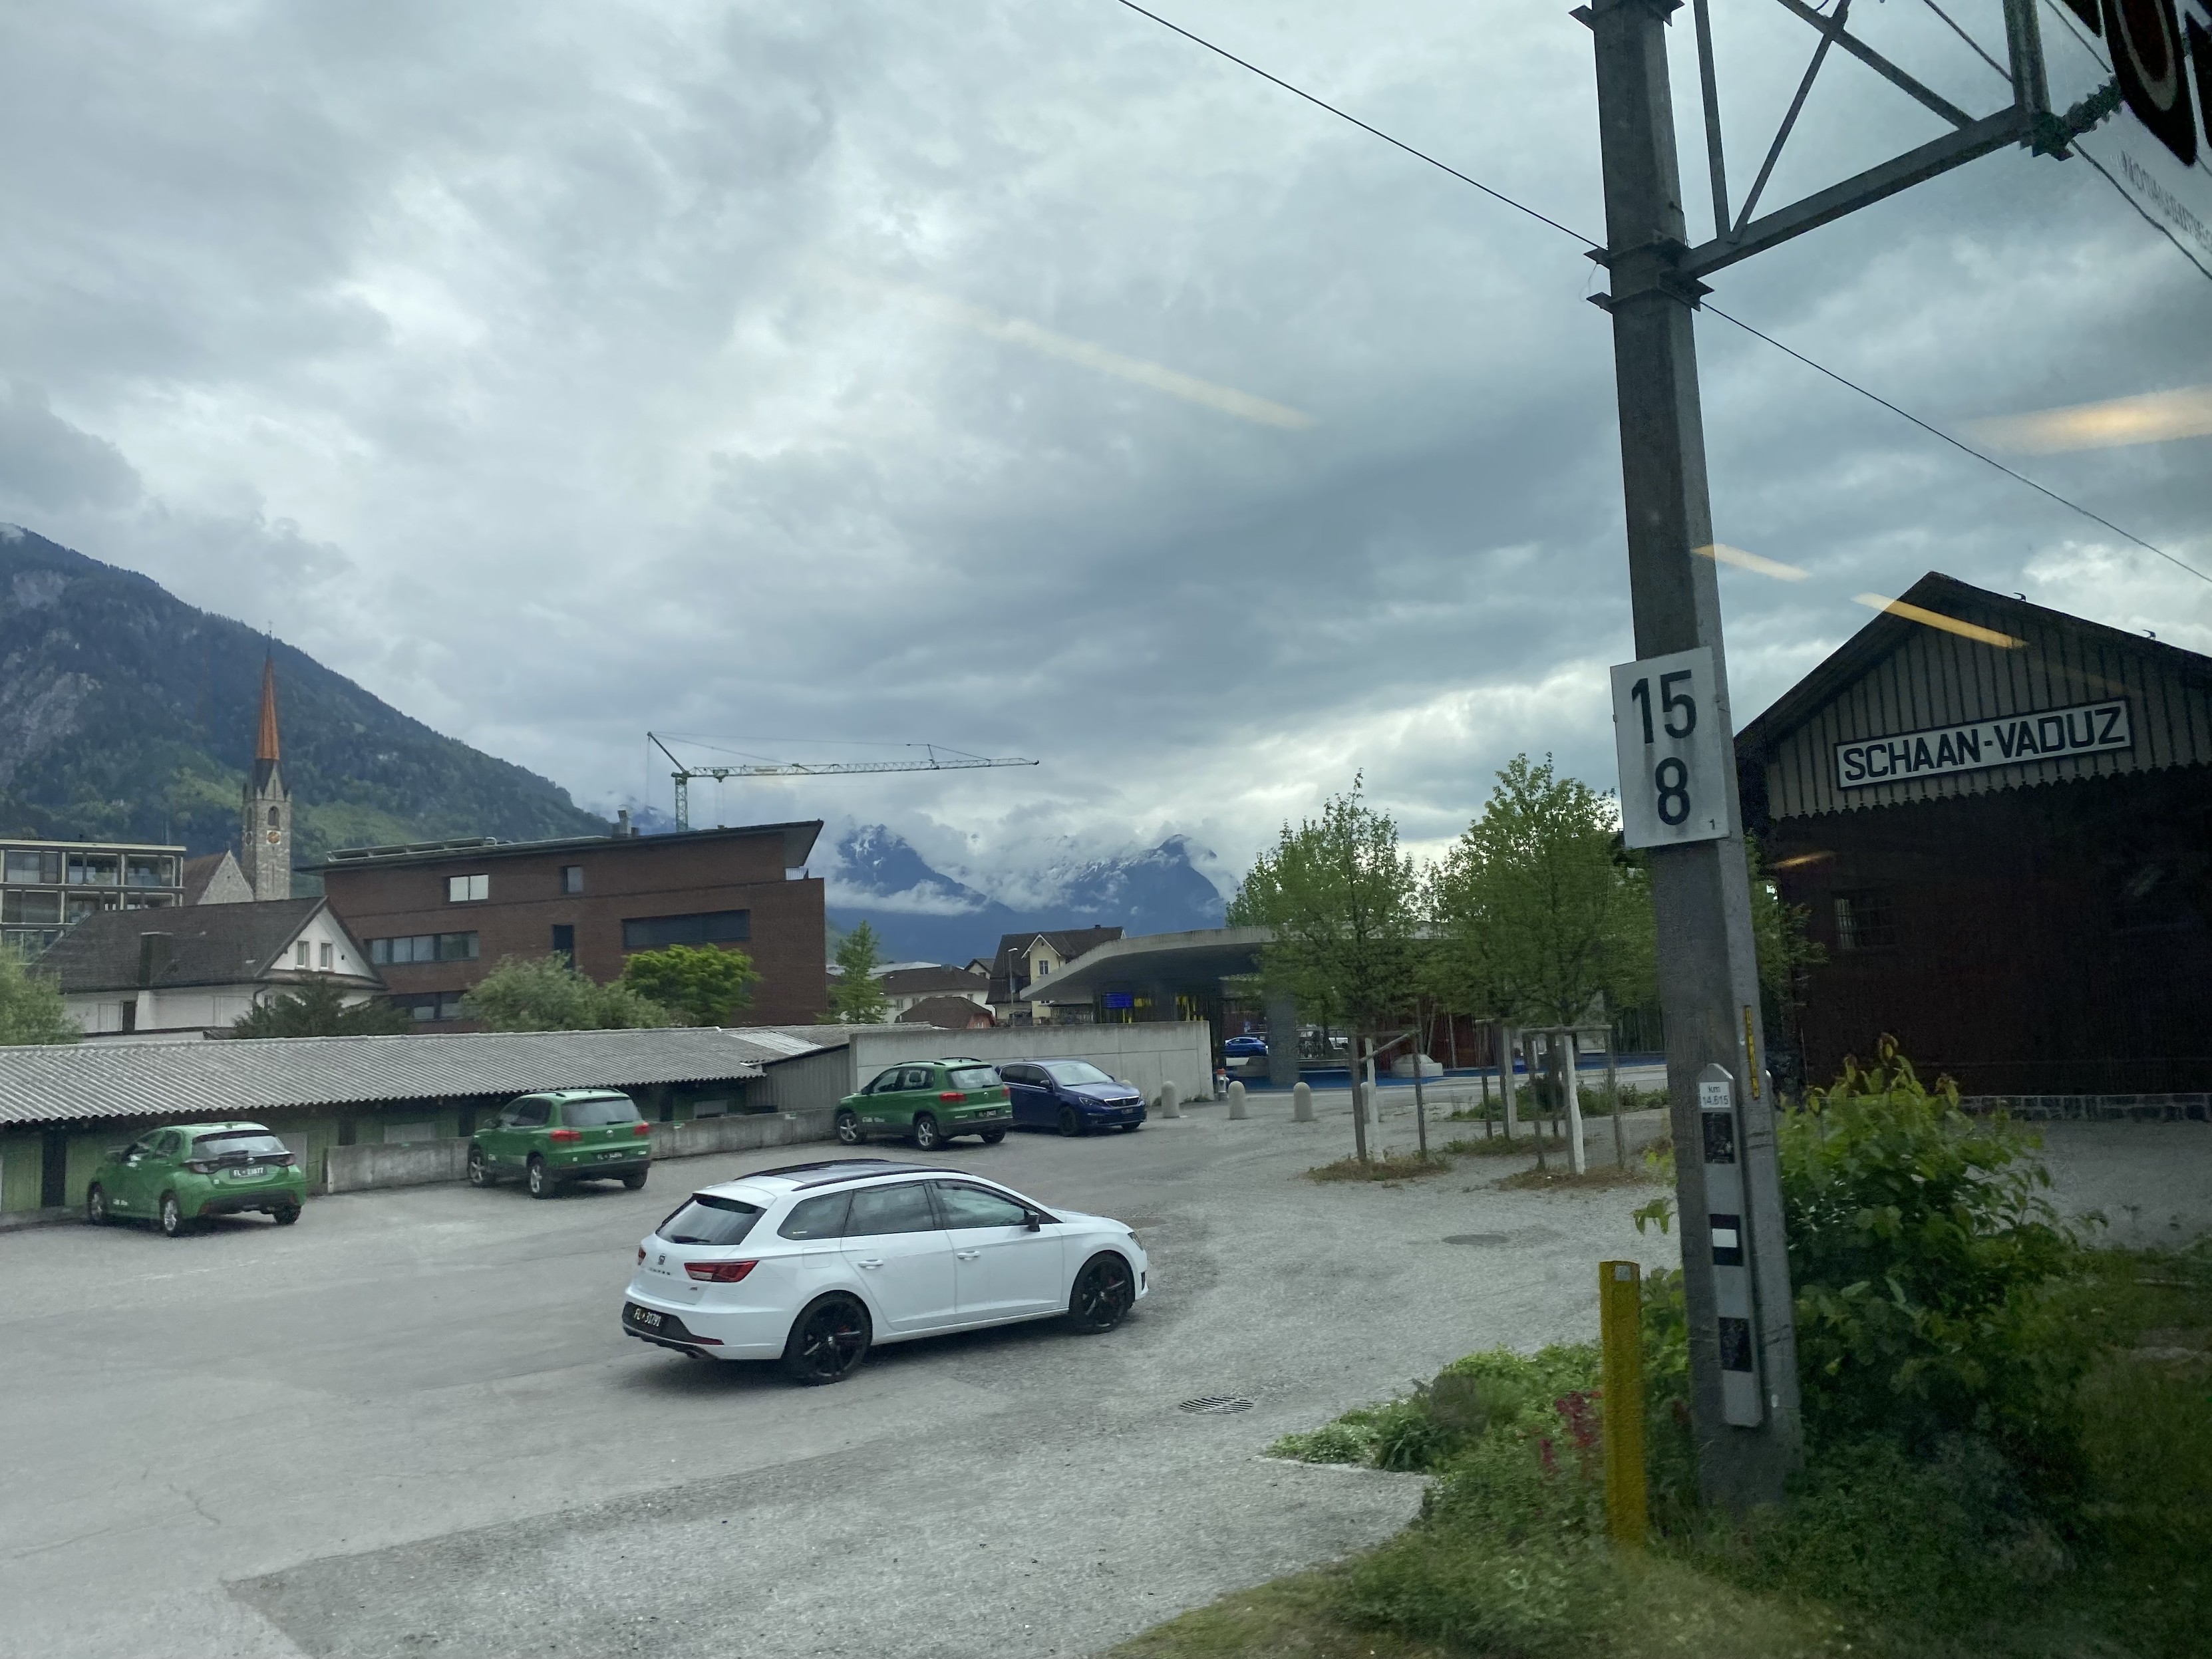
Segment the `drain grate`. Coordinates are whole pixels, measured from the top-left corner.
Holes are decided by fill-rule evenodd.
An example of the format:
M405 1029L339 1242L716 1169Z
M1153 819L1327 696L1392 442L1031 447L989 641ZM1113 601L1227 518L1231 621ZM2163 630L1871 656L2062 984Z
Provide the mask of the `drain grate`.
M1507 1242L1507 1235L1494 1233L1466 1233L1443 1237L1442 1242L1451 1244L1472 1246L1487 1246L1502 1244Z
M1243 1412L1253 1408L1255 1401L1249 1398L1232 1395L1210 1395L1193 1398L1182 1401L1177 1408L1182 1412L1196 1414L1218 1414Z

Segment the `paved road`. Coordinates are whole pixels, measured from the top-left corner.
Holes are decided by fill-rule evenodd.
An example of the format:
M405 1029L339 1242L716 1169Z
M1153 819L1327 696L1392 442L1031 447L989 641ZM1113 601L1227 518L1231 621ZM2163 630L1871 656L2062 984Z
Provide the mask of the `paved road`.
M1349 1149L1343 1110L1296 1127L1278 1099L1245 1123L1212 1106L1130 1136L1077 1141L1024 1135L945 1156L1039 1196L1133 1221L1153 1253L1155 1293L1119 1332L1089 1340L1035 1326L886 1349L836 1388L794 1390L765 1370L691 1362L624 1339L614 1322L635 1245L687 1186L793 1158L793 1150L662 1164L642 1194L611 1188L539 1204L511 1189L426 1188L319 1200L292 1231L246 1218L175 1243L136 1230L67 1227L0 1236L0 1597L8 1650L43 1655L538 1654L1007 1656L1087 1654L1216 1595L1381 1539L1413 1513L1419 1485L1408 1478L1296 1467L1258 1455L1275 1436L1389 1393L1472 1348L1586 1336L1594 1327L1594 1262L1613 1254L1662 1261L1672 1241L1634 1233L1629 1194L1498 1193L1488 1164L1407 1188L1314 1187L1297 1172ZM1253 1399L1243 1414L1186 1415L1177 1402L1213 1394ZM1411 1140L1403 1115L1391 1116L1383 1139Z

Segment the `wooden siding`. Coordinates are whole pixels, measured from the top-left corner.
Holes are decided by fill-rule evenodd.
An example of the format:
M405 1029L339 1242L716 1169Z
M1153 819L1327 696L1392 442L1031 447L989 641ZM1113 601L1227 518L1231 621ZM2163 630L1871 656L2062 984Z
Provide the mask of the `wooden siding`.
M2178 766L2212 764L2212 687L2188 684L2167 662L2113 641L2043 623L1999 621L2027 640L2024 648L2000 648L1929 628L1917 629L1904 644L1778 743L1766 768L1768 811L1777 820L2037 787L2070 780L2142 772ZM1984 720L2022 715L2120 696L2127 699L2135 746L2127 750L2070 756L1844 790L1835 781L1835 745Z

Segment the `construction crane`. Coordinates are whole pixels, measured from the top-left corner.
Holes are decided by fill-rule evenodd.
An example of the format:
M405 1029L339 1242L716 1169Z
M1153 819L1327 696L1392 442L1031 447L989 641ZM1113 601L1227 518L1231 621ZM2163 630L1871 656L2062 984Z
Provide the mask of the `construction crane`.
M697 767L685 765L658 735L648 732L647 738L673 764L674 814L678 830L690 830L689 786L693 778L710 778L719 782L732 778L840 775L1033 766L1042 763L1022 757L986 757L926 743L902 745L925 750L925 758L914 760L811 763L799 763L758 762L729 765ZM950 758L939 758L941 747Z

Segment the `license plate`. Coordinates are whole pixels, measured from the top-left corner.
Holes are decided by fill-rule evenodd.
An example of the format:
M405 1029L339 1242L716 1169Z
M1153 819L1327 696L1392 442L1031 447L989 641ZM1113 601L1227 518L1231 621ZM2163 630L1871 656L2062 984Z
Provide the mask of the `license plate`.
M243 1167L232 1172L232 1178L235 1180L245 1180L263 1178L266 1172L265 1166L253 1165Z
M617 1148L601 1152L599 1155L603 1160L609 1160L621 1158L623 1155L623 1150Z
M649 1328L659 1329L663 1323L663 1316L659 1312L633 1306L631 1315L633 1322Z

